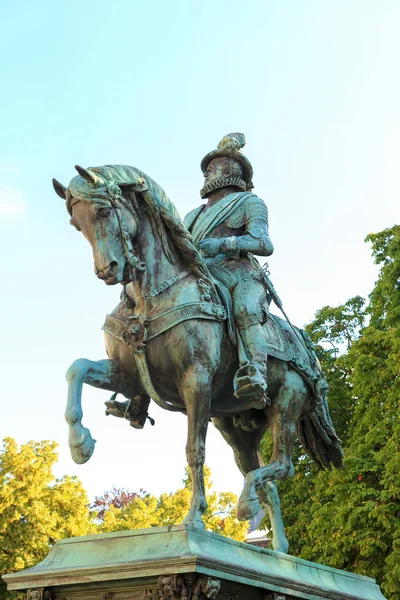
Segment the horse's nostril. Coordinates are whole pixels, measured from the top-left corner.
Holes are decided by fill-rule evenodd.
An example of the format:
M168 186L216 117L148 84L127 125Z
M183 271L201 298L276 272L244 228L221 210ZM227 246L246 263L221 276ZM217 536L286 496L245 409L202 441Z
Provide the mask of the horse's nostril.
M109 265L106 270L109 274L115 274L118 268L118 262L116 261L112 261Z

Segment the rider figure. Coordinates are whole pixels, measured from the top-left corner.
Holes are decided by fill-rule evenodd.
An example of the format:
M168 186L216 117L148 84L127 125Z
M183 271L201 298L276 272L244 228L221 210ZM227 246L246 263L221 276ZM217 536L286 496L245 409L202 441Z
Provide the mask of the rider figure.
M259 272L249 259L248 253L264 256L272 255L274 248L269 236L268 223L268 211L264 202L250 191L253 187L252 179L253 171L250 162L239 150L245 145L245 136L240 133L233 133L224 137L219 144L217 150L208 153L200 163L205 179L204 185L200 192L202 198L207 199L207 203L190 212L185 218L185 224L191 233L195 244L199 248L206 259L212 274L218 278L218 269L229 273L233 282L230 287L234 316L238 334L239 368L234 379L234 395L252 398L254 408L264 408L269 402L267 394L267 362L268 348L263 326L267 319L269 311L266 290Z

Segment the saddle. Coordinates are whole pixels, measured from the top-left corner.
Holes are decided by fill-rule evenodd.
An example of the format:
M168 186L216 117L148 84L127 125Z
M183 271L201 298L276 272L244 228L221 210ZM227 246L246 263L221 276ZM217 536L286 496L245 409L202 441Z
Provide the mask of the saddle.
M236 327L234 319L232 298L231 294L234 287L236 286L237 282L236 278L229 270L222 266L218 260L212 259L211 261L207 261L207 266L216 289L220 302L224 306L227 316L226 321L230 338L233 345L237 348L237 342Z

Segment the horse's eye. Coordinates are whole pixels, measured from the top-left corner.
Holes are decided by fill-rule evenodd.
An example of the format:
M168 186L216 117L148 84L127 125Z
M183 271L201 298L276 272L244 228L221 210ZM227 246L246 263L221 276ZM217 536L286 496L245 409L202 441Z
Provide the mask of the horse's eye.
M111 209L109 208L104 208L100 210L99 213L98 213L101 218L107 218L109 217L111 213Z

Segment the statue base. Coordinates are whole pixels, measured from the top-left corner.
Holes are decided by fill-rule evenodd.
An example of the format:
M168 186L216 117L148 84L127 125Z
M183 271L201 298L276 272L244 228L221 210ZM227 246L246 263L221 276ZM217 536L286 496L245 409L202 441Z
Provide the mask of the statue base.
M33 568L4 576L9 591L26 591L28 600L207 600L295 600L385 600L375 580L313 563L274 551L231 540L222 536L187 526L174 526L88 536L62 540L56 543L44 560Z

